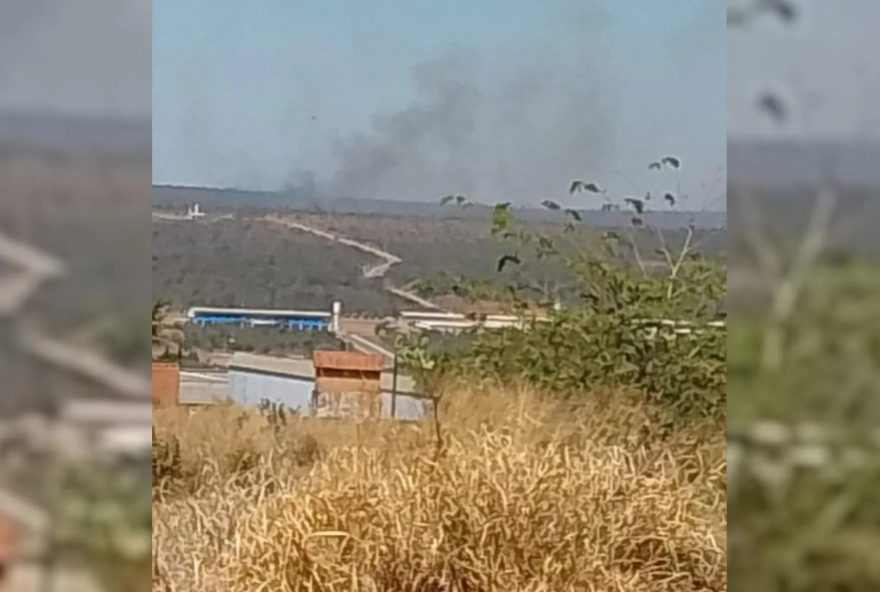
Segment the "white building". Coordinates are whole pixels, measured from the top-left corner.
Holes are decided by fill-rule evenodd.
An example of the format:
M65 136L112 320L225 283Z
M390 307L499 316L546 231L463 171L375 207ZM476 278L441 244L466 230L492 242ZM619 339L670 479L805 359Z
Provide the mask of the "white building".
M196 220L204 217L205 213L200 210L200 204L196 203L188 209L187 215L187 219L192 220Z

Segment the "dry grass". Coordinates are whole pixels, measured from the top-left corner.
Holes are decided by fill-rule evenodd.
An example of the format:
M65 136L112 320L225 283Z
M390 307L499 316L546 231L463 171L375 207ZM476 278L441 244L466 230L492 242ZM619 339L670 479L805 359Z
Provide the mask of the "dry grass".
M726 590L726 514L724 440L721 426L691 427L663 436L646 427L654 422L643 407L623 405L574 409L551 404L526 391L517 394L457 392L441 408L443 447L438 449L434 424L351 423L278 417L232 407L205 408L190 415L179 409L158 409L153 417L156 426L153 521L154 590L250 592L261 590L392 591L595 591Z

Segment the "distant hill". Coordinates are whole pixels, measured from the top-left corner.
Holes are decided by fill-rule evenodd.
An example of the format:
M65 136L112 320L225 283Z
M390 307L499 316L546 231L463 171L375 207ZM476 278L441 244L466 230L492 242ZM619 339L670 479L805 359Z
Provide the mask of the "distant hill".
M728 144L728 186L732 188L739 186L761 187L770 190L788 189L815 185L829 174L852 188L880 188L880 142L850 142L846 143L826 142L808 143L782 140L770 141L748 140L731 140Z
M149 119L104 118L92 117L75 117L55 114L0 111L0 149L18 151L81 152L118 156L140 156L149 158L151 151L151 123Z
M876 229L880 221L880 143L819 143L731 141L728 146L728 209L730 213L730 230L729 238L733 263L738 260L741 252L746 221L742 216L742 199L751 198L758 209L764 225L778 235L799 236L807 222L816 194L816 186L830 174L840 185L834 225L830 242L830 247L874 260L880 260L880 242L876 238Z
M468 208L449 206L444 207L436 203L404 202L385 200L367 200L348 198L317 199L311 195L299 195L293 192L262 192L232 189L154 185L153 190L153 203L157 206L180 208L198 201L205 208L234 209L288 209L315 212L346 214L394 216L409 218L486 219L490 209L488 206L475 205ZM648 225L668 229L685 228L691 221L699 229L720 229L726 227L726 216L724 212L653 212L646 215L645 220ZM625 212L603 212L591 210L584 212L584 222L594 226L607 227L618 227L629 223L631 215ZM518 208L514 211L520 219L534 221L564 221L565 214L541 209Z

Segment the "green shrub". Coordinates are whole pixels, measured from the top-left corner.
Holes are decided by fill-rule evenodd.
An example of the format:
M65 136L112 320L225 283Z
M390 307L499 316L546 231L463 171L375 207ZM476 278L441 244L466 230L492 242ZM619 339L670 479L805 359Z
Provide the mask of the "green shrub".
M575 279L572 300L559 309L553 301L532 298L517 284L515 273L502 295L525 315L536 310L546 315L546 321L535 320L525 328L474 332L466 342L452 347L439 346L426 337L400 337L397 344L403 363L430 389L429 383L453 379L482 380L501 383L523 380L547 392L556 392L562 396L596 391L598 387L635 391L679 417L724 418L726 402L726 329L711 322L720 320L726 281L724 261L703 257L692 249L688 238L677 253L665 245L659 251L669 265L661 270L647 271L637 250L635 256L625 250L637 248L623 233L608 231L596 251L572 255L558 248L556 239L518 227L506 203L496 207L492 219L492 233L508 243L510 253L499 261L499 273L509 264L518 265L525 260L563 262ZM465 284L457 288L479 298L487 297L484 285ZM663 321L684 324L691 331L685 335ZM633 223L639 227L644 206L639 205Z

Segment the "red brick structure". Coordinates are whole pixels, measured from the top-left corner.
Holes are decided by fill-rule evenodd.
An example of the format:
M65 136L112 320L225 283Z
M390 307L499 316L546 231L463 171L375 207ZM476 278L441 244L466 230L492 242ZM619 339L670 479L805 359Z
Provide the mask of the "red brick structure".
M313 410L316 415L339 417L343 416L370 417L379 417L381 413L381 376L383 368L383 359L380 355L343 351L315 351L313 357L315 372L315 390L313 398Z
M179 403L180 380L180 369L178 363L172 363L152 362L152 399L154 403L166 405L175 405Z
M18 549L19 535L18 530L14 522L4 515L0 514L0 588L7 582L10 569L16 558Z

